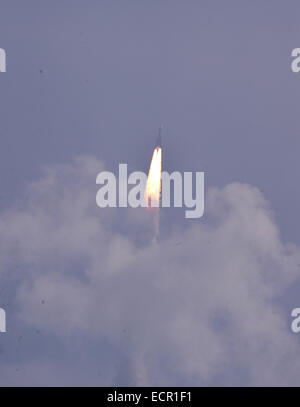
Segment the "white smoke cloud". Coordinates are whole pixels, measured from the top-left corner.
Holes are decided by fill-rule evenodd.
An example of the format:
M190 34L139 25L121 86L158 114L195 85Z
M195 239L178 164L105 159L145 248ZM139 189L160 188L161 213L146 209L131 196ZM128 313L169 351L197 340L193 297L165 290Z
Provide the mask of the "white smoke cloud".
M139 237L147 234L147 211L107 209L98 209L95 202L96 189L95 176L105 165L92 157L79 157L70 165L56 166L48 170L40 180L29 187L30 201L20 210L12 209L0 216L1 242L0 260L2 285L9 280L13 287L13 307L18 316L18 322L28 329L40 329L79 359L75 370L73 361L43 356L37 345L28 360L25 347L23 358L18 362L23 372L30 371L31 384L49 384L59 377L62 383L75 384L200 385L204 384L239 385L300 385L297 371L300 367L297 337L290 332L288 315L279 301L287 288L297 280L300 260L300 250L296 245L282 243L268 204L259 190L245 184L233 183L221 189L211 187L207 193L205 218L191 223L181 234L173 234L158 244L139 243ZM27 373L14 378L15 361L8 358L3 367L2 382L14 380L20 384L29 382ZM94 379L95 372L94 365L95 353L102 354L98 368L105 373ZM21 265L18 270L11 271L14 263ZM52 381L48 371L53 372Z

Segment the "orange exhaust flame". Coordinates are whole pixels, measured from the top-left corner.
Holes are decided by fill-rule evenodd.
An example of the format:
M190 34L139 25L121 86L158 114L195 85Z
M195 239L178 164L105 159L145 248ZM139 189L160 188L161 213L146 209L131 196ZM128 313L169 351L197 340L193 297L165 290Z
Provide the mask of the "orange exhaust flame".
M146 201L148 204L148 208L157 208L159 207L161 191L161 179L162 157L162 151L161 147L156 147L154 151L148 175L146 188L145 195Z

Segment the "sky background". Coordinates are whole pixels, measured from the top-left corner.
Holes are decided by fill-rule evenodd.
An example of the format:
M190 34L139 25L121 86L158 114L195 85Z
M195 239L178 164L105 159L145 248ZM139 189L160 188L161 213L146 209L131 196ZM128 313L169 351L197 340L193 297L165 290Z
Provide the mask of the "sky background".
M299 102L300 76L291 71L291 50L300 46L300 1L128 0L0 1L0 46L7 52L7 72L0 76L0 302L7 314L8 332L0 335L0 385L299 385L300 345L298 337L290 331L291 309L300 306L300 230L297 223L300 200L297 184L300 167ZM147 214L138 210L102 210L96 207L96 174L103 169L117 171L119 163L126 162L131 170L147 171L158 129L163 124L163 169L167 171L205 171L205 216L198 220L186 220L181 209L161 210L161 244L152 246L148 241Z

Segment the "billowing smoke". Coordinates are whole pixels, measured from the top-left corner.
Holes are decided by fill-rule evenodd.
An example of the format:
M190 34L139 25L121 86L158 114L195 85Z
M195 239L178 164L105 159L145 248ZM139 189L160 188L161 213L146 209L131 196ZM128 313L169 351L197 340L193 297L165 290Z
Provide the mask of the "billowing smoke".
M299 385L300 354L297 335L290 331L289 323L290 306L298 306L297 297L291 296L291 286L299 285L300 248L296 245L283 243L268 204L258 189L245 184L234 183L221 188L208 188L205 219L188 223L184 231L171 232L156 245L139 244L136 231L145 231L144 220L150 212L143 208L136 209L98 208L95 203L95 175L105 166L93 157L79 157L68 165L51 167L37 183L28 187L28 200L0 215L0 277L1 299L7 315L7 333L1 336L1 362L0 381L2 385L210 385Z

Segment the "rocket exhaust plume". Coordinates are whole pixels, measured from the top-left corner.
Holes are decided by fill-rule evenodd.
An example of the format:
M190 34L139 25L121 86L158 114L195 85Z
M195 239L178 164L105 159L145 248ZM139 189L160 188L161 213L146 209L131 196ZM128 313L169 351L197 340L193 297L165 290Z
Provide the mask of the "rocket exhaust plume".
M158 208L159 206L161 190L161 171L162 151L160 147L156 147L153 153L152 159L148 175L146 189L146 196L148 204L148 208Z
M149 209L153 211L154 221L155 225L155 234L154 241L158 237L159 231L159 209L161 193L161 179L162 159L161 136L159 133L159 137L157 141L156 146L154 150L152 158L148 175L145 193L145 198ZM160 131L161 134L161 128Z

